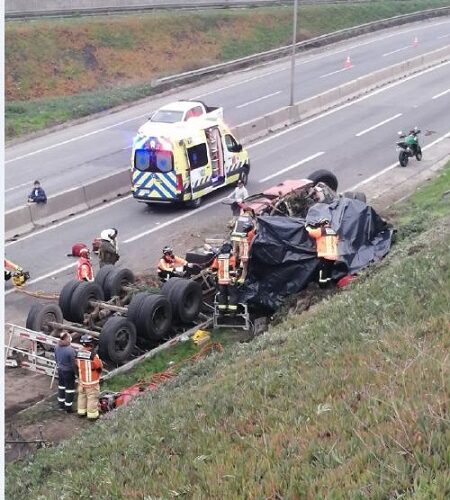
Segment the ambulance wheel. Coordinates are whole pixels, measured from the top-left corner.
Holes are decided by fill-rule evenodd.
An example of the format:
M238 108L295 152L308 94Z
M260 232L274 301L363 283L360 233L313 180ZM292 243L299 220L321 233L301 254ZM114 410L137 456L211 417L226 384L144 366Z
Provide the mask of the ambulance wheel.
M315 171L308 176L308 179L312 181L315 185L320 182L322 182L328 186L334 191L337 191L338 186L338 182L337 178L333 173L329 171L324 169L319 170Z
M248 178L249 172L247 169L244 169L241 173L239 179L240 180L242 180L244 184L244 186L246 186L248 182Z
M202 198L199 197L199 198L194 199L187 202L186 201L186 205L188 208L195 209L199 208L202 202Z
M41 332L47 335L59 336L60 329L48 324L50 322L63 323L63 313L60 307L56 304L48 304L34 303L28 314L26 322L26 328L34 331Z
M94 282L98 284L102 289L105 295L105 299L108 300L110 299L108 298L105 290L105 286L106 280L109 275L116 268L111 264L107 264L100 268L99 272L97 274L94 279Z
M162 292L169 300L172 306L174 319L178 320L183 323L187 323L191 322L197 318L200 312L203 300L203 297L201 285L197 282L180 278L171 278L162 286Z
M160 340L168 336L172 326L172 307L170 301L163 295L153 294L149 294L144 299L141 305L138 318L139 332L139 338L144 346L148 342Z
M60 293L59 298L59 306L62 311L64 319L68 321L74 321L71 311L71 302L73 294L76 289L81 282L77 280L71 280L65 284Z
M108 319L104 325L100 334L98 352L99 356L102 360L109 361L117 365L119 365L129 360L136 345L136 329L133 323L132 323L124 317L118 316L113 316Z
M121 298L127 293L123 291L123 287L135 283L135 277L132 271L128 269L124 268L122 269L115 269L108 274L105 280L104 289L105 297L106 301L115 296L119 296Z
M84 315L93 311L95 307L90 304L91 301L104 301L104 296L103 291L98 284L91 282L80 282L80 283L72 294L71 303L71 313L72 321L78 323L83 323L84 319Z

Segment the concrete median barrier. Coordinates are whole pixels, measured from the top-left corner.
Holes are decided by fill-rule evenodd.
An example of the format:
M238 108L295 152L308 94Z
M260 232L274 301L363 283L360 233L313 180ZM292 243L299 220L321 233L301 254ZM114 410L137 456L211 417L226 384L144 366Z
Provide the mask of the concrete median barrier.
M131 183L130 170L126 169L101 179L98 179L83 186L85 200L88 208L92 208L101 204L112 200L118 197L128 194L131 188Z
M31 231L34 227L31 217L30 207L27 204L26 206L22 206L9 211L5 212L5 239L10 239L18 235Z
M47 204L36 204L30 205L31 219L35 227L36 226L45 226L67 217L88 209L88 206L85 200L83 187L80 186L48 198Z

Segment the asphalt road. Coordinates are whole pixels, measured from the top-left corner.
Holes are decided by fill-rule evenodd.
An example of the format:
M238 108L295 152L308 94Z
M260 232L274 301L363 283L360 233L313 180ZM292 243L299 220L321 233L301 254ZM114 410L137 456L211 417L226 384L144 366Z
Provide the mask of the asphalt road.
M421 143L424 147L450 132L448 114L442 111L450 109L450 62L402 80L284 131L260 140L249 147L252 167L248 188L250 193L256 193L285 179L307 177L314 169L325 168L335 172L340 182L339 190L343 191L388 168L401 168L395 166L397 156L395 145L398 130L419 125L422 130ZM17 241L5 245L6 256L31 271L32 280L27 289L58 292L66 281L74 276L75 259L65 257L74 242L90 242L105 226L119 228L121 264L136 271L154 271L162 247L169 242L181 255L190 246L208 237L223 236L223 229L229 216L229 208L222 205L219 200L231 190L227 189L210 195L198 210L175 209L165 206L150 209L129 197L114 202L24 237ZM24 323L30 303L29 297L7 290L6 295L6 320ZM413 160L407 168L420 170L420 163ZM446 138L448 147L450 151L450 138Z
M129 164L130 144L138 128L153 110L166 103L179 98L200 98L210 105L222 105L225 110L225 117L231 125L237 125L289 104L290 72L290 63L287 58L253 69L230 74L206 83L191 86L162 97L149 99L121 111L110 114L37 138L7 148L5 170L5 206L7 210L23 204L34 180L40 179L49 196L78 185L83 181L102 177L111 172L122 169ZM450 18L441 18L433 21L417 23L370 34L322 49L297 56L295 95L296 101L309 97L376 70L443 46L450 42ZM344 63L349 55L354 66L348 70L344 69Z

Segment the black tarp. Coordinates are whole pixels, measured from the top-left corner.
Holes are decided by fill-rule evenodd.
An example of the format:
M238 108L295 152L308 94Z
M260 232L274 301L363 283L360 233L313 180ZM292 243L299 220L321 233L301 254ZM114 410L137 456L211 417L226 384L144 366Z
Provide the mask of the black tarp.
M316 204L309 209L306 219L293 218L280 216L267 216L258 218L258 231L251 248L248 273L246 283L242 288L240 300L249 304L273 311L279 308L286 296L301 291L308 283L314 279L321 262L317 257L315 241L309 237L304 224L313 224L325 219L329 220L339 239L338 247L340 256L332 275L335 280L346 274L353 274L369 264L382 258L389 252L393 232L371 207L362 202L345 198L339 198L330 204Z

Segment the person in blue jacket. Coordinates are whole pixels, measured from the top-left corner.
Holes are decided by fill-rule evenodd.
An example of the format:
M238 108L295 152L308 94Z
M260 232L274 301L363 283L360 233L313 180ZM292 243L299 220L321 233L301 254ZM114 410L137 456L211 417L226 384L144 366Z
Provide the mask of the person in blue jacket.
M45 203L47 202L47 198L46 194L44 190L41 186L39 181L37 179L34 183L34 187L29 196L28 197L28 202L37 203Z

